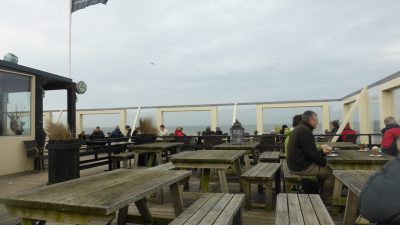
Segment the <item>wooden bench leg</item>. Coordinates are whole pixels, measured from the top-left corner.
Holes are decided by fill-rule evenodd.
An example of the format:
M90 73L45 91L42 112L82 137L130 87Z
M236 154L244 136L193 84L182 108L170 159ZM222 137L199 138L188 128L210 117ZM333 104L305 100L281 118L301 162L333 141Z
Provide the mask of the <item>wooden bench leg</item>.
M240 159L238 159L234 161L234 165L236 174L239 179L238 178L238 183L240 188L240 192L243 192L244 191L242 182L240 178L241 176L241 170Z
M349 190L348 192L346 205L345 212L343 220L343 224L346 225L354 225L357 218L358 208L358 203L357 205L358 199L358 198L354 193Z
M129 206L127 206L125 207L120 209L118 215L117 221L117 225L125 225L127 223L127 219L128 211Z
M114 160L112 160L112 169L114 170L118 168L118 166L117 166L119 162L120 161Z
M342 196L341 198L342 184L338 179L335 179L334 183L334 187L333 194L332 205L341 205L342 200L341 202Z
M247 152L244 156L245 167L248 169L251 167L250 162L249 155Z
M242 225L243 223L243 210L241 206L234 216L233 221L233 225Z
M180 191L179 184L177 183L173 183L175 184L170 185L170 190L173 202L174 209L175 215L176 216L180 215L183 211L183 203L182 196Z
M152 216L148 208L144 199L141 199L137 201L136 200L135 204L140 214L143 219L145 224L154 224L154 221Z
M245 198L245 209L251 209L251 183L247 180L243 180L242 185L243 183Z
M226 173L224 169L217 169L220 182L221 188L222 193L229 193L228 185L227 180Z
M123 162L123 168L127 169L128 167L128 161L127 163L128 159L125 159L121 162Z
M273 209L273 205L272 207L273 201L272 184L272 182L271 181L267 181L265 187L265 199L266 207L266 211L272 211Z
M210 174L210 169L206 168L204 168L202 172L201 181L201 185L200 192L203 193L207 193L208 191L209 180Z
M157 152L156 155L157 166L158 165L162 165L162 159L161 152Z
M134 165L136 168L139 164L139 153L135 153L134 156Z
M149 161L148 159L147 167L152 167L155 159L155 155L153 154L154 153L150 154Z

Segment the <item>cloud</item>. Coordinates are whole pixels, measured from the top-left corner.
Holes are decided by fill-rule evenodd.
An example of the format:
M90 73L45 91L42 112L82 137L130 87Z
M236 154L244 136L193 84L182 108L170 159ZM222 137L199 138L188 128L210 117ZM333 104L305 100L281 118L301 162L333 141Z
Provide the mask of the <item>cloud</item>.
M78 11L72 15L72 32L73 80L86 80L89 92L79 97L78 108L125 107L143 105L160 105L260 101L338 98L399 70L400 16L397 11L400 5L397 0L389 0L384 3L370 0L349 2L344 0L325 2L309 0L299 2L283 0L263 1L259 0L181 1L176 0L120 1L110 0L107 5L98 4ZM68 3L48 0L32 1L25 0L13 1L0 0L0 25L3 31L0 37L0 56L12 51L18 56L22 64L66 76L68 69ZM59 100L62 93L48 93L45 108L55 109L64 105Z

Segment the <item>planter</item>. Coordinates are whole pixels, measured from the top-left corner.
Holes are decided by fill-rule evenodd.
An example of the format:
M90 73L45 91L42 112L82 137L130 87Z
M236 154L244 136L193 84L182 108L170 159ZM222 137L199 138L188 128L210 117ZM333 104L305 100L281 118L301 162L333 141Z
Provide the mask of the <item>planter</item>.
M79 150L81 143L79 140L52 140L48 142L47 147L49 153L48 178L48 184L52 184L66 181L78 178L80 177L79 162Z

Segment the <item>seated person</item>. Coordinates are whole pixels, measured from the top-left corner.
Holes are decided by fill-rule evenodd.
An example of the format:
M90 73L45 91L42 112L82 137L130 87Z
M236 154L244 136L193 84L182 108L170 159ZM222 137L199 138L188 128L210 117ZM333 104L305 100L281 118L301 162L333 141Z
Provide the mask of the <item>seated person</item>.
M355 143L355 142L357 138L355 135L357 134L355 130L354 132L353 128L352 130L349 123L347 123L341 134L341 135L337 141L340 142L345 142L347 141ZM353 140L355 141L350 141Z
M330 147L326 145L322 145L323 151L318 151L312 131L317 127L318 123L317 113L311 111L305 111L302 116L302 122L292 132L288 144L288 154L287 163L289 168L293 174L300 175L316 176L323 184L320 194L321 198L325 205L330 206L332 201L334 178L332 171L327 165L327 161L325 157L330 151Z
M202 132L202 136L213 135L214 134L213 130L212 132L210 127L206 127L205 131Z
M167 136L168 135L168 131L163 124L161 126L160 124L159 136Z
M125 129L127 133L126 132L126 137L130 137L132 132L132 130L130 126L128 124L127 126L126 124Z
M181 127L177 127L174 134L175 134L175 136L179 137L186 136L183 132L183 128Z
M400 205L399 201L400 179L400 156L397 156L397 158L389 162L379 171L368 180L360 194L359 201L360 214L371 222L375 222L380 225L400 224ZM398 137L395 145L397 151L400 151L400 139Z
M392 155L397 156L398 152L395 146L394 142L395 138L400 136L400 127L397 123L394 117L388 117L384 119L385 127L382 131L381 130L383 136L381 142L382 152Z
M99 128L101 127L97 126L90 136L89 138L92 140L99 139L105 139L105 137L104 132Z
M223 135L223 133L220 127L216 127L215 135Z
M119 126L116 126L114 130L114 132L113 130L110 136L112 138L120 138L124 136L121 131Z

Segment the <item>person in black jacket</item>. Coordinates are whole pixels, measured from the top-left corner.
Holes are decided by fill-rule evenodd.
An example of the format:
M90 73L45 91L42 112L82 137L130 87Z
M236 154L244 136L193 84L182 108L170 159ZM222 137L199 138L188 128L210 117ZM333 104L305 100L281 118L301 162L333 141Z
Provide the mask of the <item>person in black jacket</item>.
M318 151L312 131L317 127L318 123L317 113L310 111L305 111L302 116L302 123L295 128L292 132L288 144L288 154L287 163L289 168L293 174L301 175L316 176L323 184L320 194L323 201L327 206L331 205L333 191L334 177L331 169L327 165L327 161L325 157L330 151L330 146L322 145L323 151Z
M372 222L376 222L380 225L389 225L400 224L400 205L399 201L400 181L400 154L395 159L389 162L379 171L368 180L360 194L359 201L359 208L362 216ZM400 152L400 138L397 138L396 143L396 149Z

